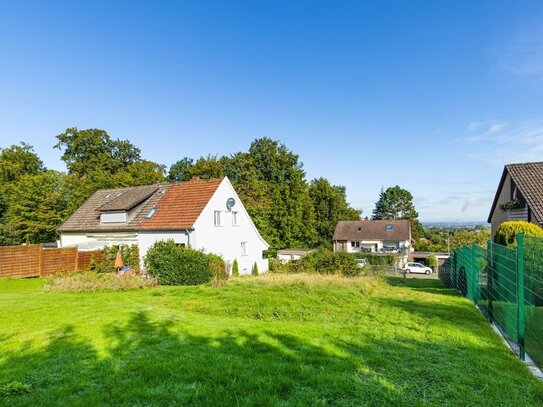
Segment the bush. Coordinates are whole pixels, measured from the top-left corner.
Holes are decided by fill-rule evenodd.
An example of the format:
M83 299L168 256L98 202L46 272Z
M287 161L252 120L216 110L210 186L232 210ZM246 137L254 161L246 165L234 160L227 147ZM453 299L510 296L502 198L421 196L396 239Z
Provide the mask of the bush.
M543 229L535 224L525 221L509 221L501 224L496 232L494 239L494 242L503 245L507 246L516 247L516 238L517 234L522 232L527 236L543 237Z
M30 384L22 383L18 381L14 381L0 386L0 397L9 396L19 395L23 394L28 393L32 390L32 386Z
M99 273L87 271L87 272L64 275L60 274L50 277L44 287L44 291L61 292L81 292L110 291L123 291L127 290L153 287L158 285L157 280L139 275L129 274L119 275L116 273Z
M432 255L428 257L426 261L428 267L434 268L438 266L438 261L436 256Z
M153 246L150 247L145 258L145 263L148 273L152 276L158 279L159 283L165 285L196 285L211 282L218 267L212 264L217 261L218 256L210 254L204 254L203 252L189 248L183 248L176 245L172 240L156 242Z
M256 262L257 261L255 261L252 268L251 273L253 276L257 276L259 275L258 266Z
M309 253L300 259L295 261L290 262L290 272L315 272L321 274L332 274L350 276L360 274L360 270L353 255L345 252L337 252L335 253L328 249L321 248Z
M359 259L366 259L369 265L382 266L393 266L396 261L396 256L389 254L382 254L360 253L355 253L355 257Z
M135 245L115 245L103 248L100 262L93 255L88 270L93 272L110 273L117 271L114 266L117 252L121 253L122 260L124 265L129 267L135 271L133 272L140 273L140 261L138 245L134 244Z
M228 280L228 275L225 263L221 256L214 254L208 254L210 261L210 267L213 273L213 278L217 280Z
M237 259L234 259L233 265L232 268L232 276L237 277L239 276L239 265Z

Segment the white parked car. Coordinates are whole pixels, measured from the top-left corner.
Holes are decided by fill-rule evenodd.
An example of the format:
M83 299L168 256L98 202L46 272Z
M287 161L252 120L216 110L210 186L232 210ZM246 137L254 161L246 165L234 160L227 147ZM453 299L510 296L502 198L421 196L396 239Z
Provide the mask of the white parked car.
M407 273L415 273L428 274L426 275L432 274L433 270L429 267L417 262L408 262L403 268L403 270Z
M367 260L365 259L356 259L357 266L360 268L364 268L367 264Z

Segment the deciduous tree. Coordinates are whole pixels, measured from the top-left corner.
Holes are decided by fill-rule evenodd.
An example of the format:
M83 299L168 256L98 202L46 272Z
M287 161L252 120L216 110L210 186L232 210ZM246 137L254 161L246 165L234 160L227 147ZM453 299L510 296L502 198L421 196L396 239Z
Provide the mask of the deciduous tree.
M343 220L360 220L361 211L353 208L348 204L346 197L346 187L333 185L326 178L318 178L311 181L309 188L309 195L313 204L315 215L315 225L320 245L331 246L334 231L338 221Z

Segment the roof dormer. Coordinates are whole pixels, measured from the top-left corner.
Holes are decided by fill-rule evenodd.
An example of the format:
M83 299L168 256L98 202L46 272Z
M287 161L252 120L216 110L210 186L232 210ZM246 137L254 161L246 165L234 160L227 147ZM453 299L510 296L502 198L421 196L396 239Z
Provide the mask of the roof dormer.
M100 216L100 220L102 224L111 223L126 223L128 219L128 216L127 211L123 211L119 210L121 211L114 211L102 212Z

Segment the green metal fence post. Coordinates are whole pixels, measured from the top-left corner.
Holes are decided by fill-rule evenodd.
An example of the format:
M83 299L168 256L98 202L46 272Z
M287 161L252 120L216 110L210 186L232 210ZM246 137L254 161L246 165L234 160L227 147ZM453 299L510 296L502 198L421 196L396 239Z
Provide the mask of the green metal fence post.
M451 283L452 284L452 288L456 288L456 276L457 258L457 250L453 251L453 271Z
M493 320L493 304L492 299L495 294L493 290L494 288L494 277L493 272L494 264L493 266L492 245L492 240L488 240L487 245L487 299L489 319Z
M475 255L477 244L473 241L471 248L471 264L472 270L473 300L476 306L479 300L479 269L478 265L476 261L476 253Z
M525 360L525 316L524 283L524 234L520 232L517 236L517 330L519 350L521 360Z
M451 266L451 272L452 270L451 277L451 288L455 288L455 274L456 264L456 260L457 254L456 256L456 251L452 250L454 251L451 254L451 258L450 260L452 261Z
M471 278L471 266L470 262L471 256L471 251L470 246L464 245L465 254L464 261L465 283L466 297L471 300L473 299L471 291L472 285L470 282Z
M476 287L475 282L476 270L474 258L474 254L473 243L469 248L469 257L468 259L470 276L469 277L470 294L471 298L470 298L475 304L476 300Z

